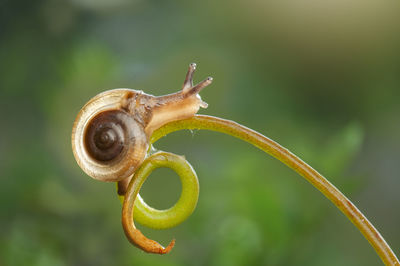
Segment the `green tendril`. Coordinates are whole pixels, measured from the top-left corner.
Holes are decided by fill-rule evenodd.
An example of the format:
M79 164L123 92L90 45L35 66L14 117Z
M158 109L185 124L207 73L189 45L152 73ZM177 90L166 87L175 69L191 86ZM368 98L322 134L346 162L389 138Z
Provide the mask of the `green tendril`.
M140 168L135 174L133 178L135 183L134 190L128 190L125 196L120 196L122 203L125 197L137 198L134 203L135 220L139 223L147 227L155 229L167 229L176 226L186 220L193 212L197 204L199 193L199 185L197 176L191 165L187 162L183 156L179 156L171 153L163 152L158 152L145 159ZM176 172L179 176L182 184L182 191L179 199L171 208L163 210L159 210L149 206L141 197L138 193L143 183L151 173L151 172L160 167L165 167L170 168ZM129 193L134 193L131 195L127 194Z
M159 253L163 254L169 252L174 244L174 239L168 247L164 248L155 241L147 239L135 227L133 221L133 213L135 213L135 219L142 224L154 228L167 228L177 225L188 217L193 211L196 205L199 189L196 175L193 169L183 157L161 151L147 158L131 180L126 193L123 205L123 227L130 241L147 252ZM341 192L319 173L288 150L272 140L257 132L232 121L210 116L197 115L188 119L171 122L156 130L152 135L150 142L152 144L162 137L172 132L185 129L202 129L221 132L243 140L264 151L282 162L302 176L329 199L341 211L345 214L352 223L356 226L369 242L386 265L400 265L399 261L396 256L380 234L375 228L350 200L345 197ZM177 172L181 179L182 185L182 193L178 203L168 210L157 210L150 207L141 199L138 193L144 181L153 170L159 167L168 167ZM135 201L136 197L140 200Z

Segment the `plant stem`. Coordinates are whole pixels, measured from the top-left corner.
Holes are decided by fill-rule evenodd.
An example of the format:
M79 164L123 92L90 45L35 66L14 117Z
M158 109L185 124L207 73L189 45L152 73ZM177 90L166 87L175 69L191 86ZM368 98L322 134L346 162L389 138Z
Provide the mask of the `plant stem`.
M144 226L155 229L166 229L174 227L186 220L191 215L195 209L197 204L199 193L199 184L197 176L191 165L186 161L184 157L174 154L166 152L157 152L145 159L140 168L135 173L133 177L135 181L131 182L136 184L126 189L126 194L119 197L130 197L131 199L135 199L134 205L135 221ZM156 209L148 205L138 194L134 197L131 194L137 190L139 193L140 187L153 170L160 167L166 167L171 169L177 173L181 181L182 191L178 201L170 208L163 210ZM128 223L133 220L132 219L128 219Z
M154 132L149 142L153 143L162 137L172 132L184 129L202 129L215 131L225 133L243 140L253 145L274 157L282 162L302 176L322 193L339 208L360 231L373 247L379 256L386 265L400 265L399 260L381 235L376 229L351 201L344 196L340 191L325 178L310 166L288 150L276 142L257 132L233 121L223 119L211 116L197 115L188 119L170 122Z

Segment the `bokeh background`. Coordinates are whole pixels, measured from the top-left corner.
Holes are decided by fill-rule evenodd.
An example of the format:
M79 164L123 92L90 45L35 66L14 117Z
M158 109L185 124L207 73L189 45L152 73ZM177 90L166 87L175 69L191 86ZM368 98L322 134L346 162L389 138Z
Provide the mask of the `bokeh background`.
M287 147L325 175L359 207L380 231L396 252L400 254L400 103L400 1L380 0L310 0L236 1L68 0L12 1L2 0L0 5L0 188L0 265L308 265L381 265L380 260L360 233L340 212L313 187L281 163L246 143L217 133L201 131L184 131L172 134L155 144L158 149L184 154L198 172L201 189L198 207L189 219L176 228L160 231L141 228L147 236L166 244L174 237L178 241L172 253L165 256L149 255L130 245L121 228L121 208L113 184L94 181L83 173L73 158L70 141L72 124L80 108L94 95L110 88L127 87L158 95L171 93L180 89L189 63L198 63L195 82L212 75L215 81L200 94L210 107L199 112L234 120L263 133ZM158 169L146 182L141 193L145 200L158 209L169 207L179 198L180 180L170 169Z

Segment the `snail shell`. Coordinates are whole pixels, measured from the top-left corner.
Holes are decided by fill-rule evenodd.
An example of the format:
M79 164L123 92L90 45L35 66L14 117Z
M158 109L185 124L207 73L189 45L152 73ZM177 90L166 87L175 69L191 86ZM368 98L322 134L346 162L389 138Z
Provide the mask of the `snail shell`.
M72 132L72 148L76 161L86 174L97 180L115 182L130 177L141 164L146 157L149 146L149 140L153 132L168 122L188 118L196 114L200 107L206 108L207 104L203 102L198 94L202 89L211 83L211 77L193 87L192 80L196 65L191 63L182 90L176 93L163 96L155 96L131 89L116 89L103 92L93 98L80 110L75 121Z
M130 176L145 157L148 147L148 140L143 125L136 121L133 116L121 107L121 101L130 90L122 89L116 89L99 94L89 101L80 111L75 121L72 133L72 143L74 155L79 166L92 178L104 181L118 181Z

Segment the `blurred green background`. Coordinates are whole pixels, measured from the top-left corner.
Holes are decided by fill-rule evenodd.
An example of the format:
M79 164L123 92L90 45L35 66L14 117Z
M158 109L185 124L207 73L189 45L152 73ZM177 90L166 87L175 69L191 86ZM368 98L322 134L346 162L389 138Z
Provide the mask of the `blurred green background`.
M174 133L155 144L158 149L185 155L197 171L201 188L197 209L189 219L176 228L160 231L141 228L146 235L166 245L172 237L177 239L176 248L167 256L149 255L135 248L126 240L121 225L121 208L113 184L94 181L83 173L73 158L70 141L72 124L80 108L94 95L110 88L127 87L158 95L171 93L180 89L189 63L198 63L195 82L212 75L215 81L200 94L210 107L199 112L234 120L265 134L288 148L322 173L352 200L381 232L396 253L400 253L400 162L400 15L400 1L378 0L312 0L236 1L66 0L14 1L1 0L0 5L0 170L1 180L0 207L0 265L380 265L381 261L360 233L334 206L309 184L282 164L246 143L217 133L201 131ZM146 201L158 208L168 208L179 198L180 180L170 169L158 169L146 182L141 192Z

